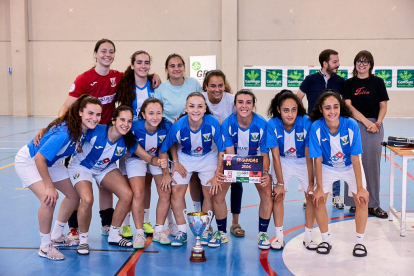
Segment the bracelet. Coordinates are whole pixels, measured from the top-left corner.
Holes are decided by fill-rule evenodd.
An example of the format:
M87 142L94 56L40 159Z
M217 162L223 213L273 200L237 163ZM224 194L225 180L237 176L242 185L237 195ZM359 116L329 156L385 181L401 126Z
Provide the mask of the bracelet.
M178 160L174 160L170 162L173 164L178 163L180 161Z
M268 170L264 170L263 173L264 174L268 174L270 172Z
M284 186L284 183L278 183L277 181L276 185L279 186Z
M379 130L381 128L381 124L379 122L375 122L375 124Z

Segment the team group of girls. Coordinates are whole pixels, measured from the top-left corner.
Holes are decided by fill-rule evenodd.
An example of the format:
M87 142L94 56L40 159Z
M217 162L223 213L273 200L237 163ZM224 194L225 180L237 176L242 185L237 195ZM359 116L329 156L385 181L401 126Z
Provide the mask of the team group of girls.
M48 127L39 142L31 142L20 150L16 157L16 170L24 185L34 192L41 202L38 215L41 241L39 256L59 261L65 257L54 246L78 246L77 253L89 254L88 236L93 204L92 180L95 179L100 191L100 206L104 233L109 234L108 243L124 247L145 248L144 226L147 192L153 176L159 195L153 241L166 245L180 246L187 241L187 229L183 215L187 185L194 191L193 201L200 202L201 193L202 205L194 204L204 212L214 210L218 230L206 229L202 236L202 243L215 248L227 242L227 210L225 196L231 184L223 182L223 153L243 155L263 155L263 177L255 185L260 195L258 248L283 250L283 201L288 181L296 176L300 183L299 190L304 192L307 200L304 247L327 255L332 248L325 203L333 182L339 179L346 180L356 203L356 219L357 241L353 252L354 256L366 256L363 238L367 217L368 192L364 188L363 173L359 159L362 152L358 126L338 93L328 91L322 94L309 118L297 97L289 90L281 91L272 101L268 113L272 117L268 122L254 111L257 97L249 90L239 90L235 96L224 90L230 90L224 74L216 69L206 75L203 86L203 94L197 80L184 76L185 62L179 54L171 54L166 61L167 80L154 90L152 84L158 85L160 77L149 75L151 56L143 51L135 52L125 73L109 69L115 54L115 46L112 41L104 39L97 42L94 52L96 66L78 77L56 119ZM232 231L238 235L245 235L237 221L240 212L242 188L239 182L235 189ZM133 242L121 237L120 227L131 210L136 230ZM63 234L63 229L75 209L80 239L70 239ZM58 197L55 187L66 196L60 206L58 217L50 235L54 207ZM321 230L323 241L319 244L312 241L312 230L315 217ZM163 229L171 204L177 225L169 217L169 233L174 237L171 242ZM273 212L277 237L271 243L266 232ZM112 212L112 193L119 198ZM61 161L72 155L68 169ZM170 154L171 171L168 167L167 154ZM120 171L114 163L120 159ZM116 109L116 100L120 105Z

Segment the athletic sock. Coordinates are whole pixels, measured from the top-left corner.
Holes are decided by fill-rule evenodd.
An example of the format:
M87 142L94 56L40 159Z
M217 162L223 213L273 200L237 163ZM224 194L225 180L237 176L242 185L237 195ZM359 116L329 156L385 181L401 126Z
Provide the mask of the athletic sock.
M330 239L330 232L328 231L324 233L321 233L322 239L323 242L327 242L327 243L331 244Z
M144 236L145 234L144 229L142 228L140 229L136 229L136 234L140 234Z
M167 223L170 223L175 224L175 222L172 209L170 205L169 210L167 216Z
M260 217L259 218L259 232L267 232L268 227L270 220L271 219L264 219Z
M305 226L304 238L305 242L310 242L312 239L312 234L313 230L312 228L308 228Z
M356 233L356 244L363 244L364 234L362 234Z
M113 208L109 208L104 210L99 211L101 219L101 222L102 226L111 225L112 221L113 213L114 213L114 209Z
M130 220L131 212L128 212L125 217L124 222L123 220L122 226L130 226Z
M88 232L83 233L79 232L79 243L82 244L88 244Z
M144 209L144 223L146 223L150 222L149 218L150 212L150 208L146 209Z
M41 243L40 247L44 248L45 247L51 243L51 237L50 233L46 234L44 234L40 232L39 231L40 235Z
M66 224L67 223L58 222L60 221L56 220L52 231L51 238L52 239L56 239L62 236L63 234L64 228Z
M187 225L185 224L180 224L182 225L177 225L178 229L178 231L180 231L184 233L187 233Z
M119 235L120 231L119 233L119 227L116 227L112 225L111 224L110 228L108 240L108 242L119 242L121 240L121 236Z
M223 231L221 232L227 233L227 217L224 217L226 218L219 220L216 216L216 220L218 231Z
M283 230L283 225L280 227L275 227L275 229L276 239L280 241L281 242L283 242L284 235Z
M197 202L193 201L194 212L201 212L201 202Z
M154 232L159 232L163 231L163 225L156 224L154 228Z

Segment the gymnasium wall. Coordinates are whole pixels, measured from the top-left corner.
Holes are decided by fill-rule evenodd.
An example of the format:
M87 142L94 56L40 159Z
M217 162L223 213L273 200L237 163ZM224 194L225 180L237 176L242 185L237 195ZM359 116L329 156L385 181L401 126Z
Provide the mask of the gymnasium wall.
M113 40L116 45L116 58L111 69L124 71L133 52L140 49L148 51L153 57L152 71L158 73L165 81L164 63L167 56L174 52L181 54L189 64L189 55L217 55L217 67L224 70L234 91L242 87L242 65L318 65L318 55L324 48L333 48L339 52L341 65L351 66L354 57L359 50L366 49L372 51L377 65L395 66L399 65L414 66L414 32L414 19L411 15L414 10L414 1L408 0L324 1L320 0L304 1L263 0L259 1L233 0L173 0L142 1L128 0L115 2L107 0L69 1L35 0L11 0L0 0L0 76L1 88L0 115L28 116L55 116L67 96L68 91L76 77L94 65L93 50L96 41L104 37ZM28 70L27 76L13 67L13 79L7 70L12 64L11 55L16 60L16 56L11 37L20 31L27 32L28 45L26 63ZM388 116L413 116L414 92L388 91L390 96ZM254 91L258 97L257 112L263 115L276 91ZM20 27L9 23L26 12L21 4L15 9L16 3L26 3L27 24ZM17 100L27 97L28 106L20 110ZM19 83L27 80L27 93L22 92ZM25 44L20 35L18 42Z

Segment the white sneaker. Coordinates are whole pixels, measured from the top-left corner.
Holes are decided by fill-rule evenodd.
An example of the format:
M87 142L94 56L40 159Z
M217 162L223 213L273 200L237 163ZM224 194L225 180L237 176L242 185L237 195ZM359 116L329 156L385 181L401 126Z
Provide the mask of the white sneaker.
M281 250L283 249L285 244L283 240L283 239L278 240L280 239L275 238L271 244L272 245L270 245L272 249L277 250Z
M61 260L65 259L65 256L61 253L54 247L52 243L51 243L44 247L45 248L40 247L38 254L41 258L42 257L52 260Z
M79 239L75 240L73 240L63 235L62 236L56 239L51 239L53 246L57 247L76 246L79 244Z
M141 249L145 247L146 237L144 235L137 233L136 232L133 243L133 248L136 249Z
M170 235L174 237L178 235L178 229L177 224L173 223L169 223L168 226L168 230Z
M170 245L171 243L170 239L167 236L163 231L158 231L160 232L154 232L153 237L153 241L156 242L157 242L163 245Z
M106 226L101 226L102 234L102 235L107 236L109 235L110 229L110 225L104 225Z

